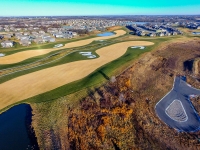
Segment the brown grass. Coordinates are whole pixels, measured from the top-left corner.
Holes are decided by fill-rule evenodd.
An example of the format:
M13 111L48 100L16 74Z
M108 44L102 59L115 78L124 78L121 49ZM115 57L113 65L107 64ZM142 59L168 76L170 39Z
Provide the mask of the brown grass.
M123 28L120 26L114 26L112 27L108 27L107 30L110 31L117 30Z
M125 42L119 43L105 47L101 48L95 52L97 52L97 53L100 57L96 59L78 61L65 64L49 68L42 70L29 74L18 77L1 84L0 85L0 109L12 104L31 97L45 92L49 91L66 84L83 78L94 71L95 70L103 65L116 59L123 55L126 51L128 47L133 46L137 46L141 45L145 46L152 45L154 44L152 42L142 41L128 41L130 42Z
M97 37L89 39L82 40L65 44L65 46L64 47L56 48L47 49L33 50L29 50L21 52L20 52L10 55L3 57L0 58L0 64L10 64L19 62L29 58L37 56L46 54L53 51L62 49L67 48L77 47L89 44L93 41L96 40L101 40L113 38L126 34L127 33L123 30L117 30L115 35L102 37Z

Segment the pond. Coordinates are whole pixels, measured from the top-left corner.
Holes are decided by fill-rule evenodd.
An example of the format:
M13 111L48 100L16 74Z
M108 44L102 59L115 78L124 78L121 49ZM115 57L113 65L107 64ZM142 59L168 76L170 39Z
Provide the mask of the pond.
M27 150L32 149L37 150L38 148L37 141L35 137L34 131L30 128L31 122L32 121L31 118L32 114L31 113L31 109L30 105L26 104L21 104L11 108L5 112L1 114L0 115L0 150L15 150L13 149L20 150Z
M200 32L193 32L193 34L198 35L200 35Z
M105 32L103 33L97 34L97 36L111 36L115 34L111 32Z

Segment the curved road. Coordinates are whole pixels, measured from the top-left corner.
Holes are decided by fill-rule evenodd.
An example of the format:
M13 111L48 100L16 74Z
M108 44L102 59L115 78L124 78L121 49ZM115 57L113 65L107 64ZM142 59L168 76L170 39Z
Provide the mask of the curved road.
M155 105L155 110L159 118L168 125L173 128L177 129L178 131L185 132L194 132L200 129L200 118L198 114L196 112L189 98L189 95L200 95L200 90L191 87L180 77L176 77L174 83L174 85L171 91ZM187 118L186 120L182 122L176 121L169 117L166 113L167 108L171 105L174 100L178 100L181 102L182 106L185 111Z

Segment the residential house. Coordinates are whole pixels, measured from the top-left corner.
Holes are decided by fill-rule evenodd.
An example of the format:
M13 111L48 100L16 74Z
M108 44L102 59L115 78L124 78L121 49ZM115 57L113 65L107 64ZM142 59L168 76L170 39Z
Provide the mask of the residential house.
M136 34L139 36L145 36L145 32L141 31L136 31Z
M31 43L31 41L27 39L22 39L22 41L21 39L19 43L23 46L29 46Z
M10 34L5 34L4 37L5 38L9 39L10 38L13 36Z
M20 36L22 36L22 33L17 32L16 34L15 32L15 37L18 39L20 39Z
M42 40L46 41L44 42L55 42L55 38L49 37L46 38Z
M1 45L4 49L5 48L13 47L13 42L11 41L3 41L2 43L1 41Z
M9 28L5 28L4 29L6 32L10 32L10 29Z
M54 34L55 37L58 38L63 38L63 33L58 33Z
M157 33L159 34L157 35L161 37L165 35L164 34L163 32L159 32L161 33Z
M76 32L68 31L68 34L75 36L77 36L77 33Z
M25 35L20 35L22 36L18 36L17 39L22 40L29 40L30 37Z
M30 33L28 32L24 32L25 37L26 36L30 35Z
M165 37L166 36L170 36L172 34L168 32L164 32Z
M200 29L200 26L198 26L197 29Z
M4 30L3 27L0 27L0 31L3 31Z
M34 42L38 44L43 43L45 42L43 41L42 37L35 37L37 38L33 39Z
M177 35L177 32L173 32L172 35Z
M0 35L0 40L4 38L4 35Z
M41 30L41 31L38 32L41 34L45 34L45 32Z
M148 36L153 37L157 36L156 35L155 33L149 33Z
M43 42L55 42L55 38L52 38L50 35L46 34L42 36Z
M70 39L74 36L71 35L69 34L63 34L63 38Z

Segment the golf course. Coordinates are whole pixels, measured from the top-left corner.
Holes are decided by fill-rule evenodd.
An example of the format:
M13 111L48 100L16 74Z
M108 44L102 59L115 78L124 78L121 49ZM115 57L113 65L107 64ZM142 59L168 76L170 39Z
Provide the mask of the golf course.
M71 42L66 44L62 47L56 48L45 49L31 50L24 51L16 53L11 55L5 56L0 58L0 64L8 64L17 63L27 59L33 57L46 54L51 52L54 51L69 48L78 47L83 46L89 44L94 41L103 40L114 38L121 36L127 33L123 30L118 30L114 32L117 34L115 34L110 36L100 37L91 38L74 42Z
M114 35L102 37L93 37L76 41L66 42L62 47L56 48L46 48L37 49L29 48L19 52L17 50L13 50L13 54L8 55L0 58L0 65L1 69L0 72L2 76L0 76L0 110L4 111L17 104L24 103L29 103L50 101L52 99L56 99L78 91L87 89L88 87L92 88L105 82L106 80L105 75L109 77L116 75L131 65L132 62L144 53L152 50L161 43L171 39L169 38L158 38L152 39L133 37L127 34L127 29L117 29L119 30L113 31ZM90 57L83 55L85 54L91 54ZM127 41L123 39L127 37Z
M147 41L126 41L128 42L123 42L104 47L95 51L100 57L96 59L86 60L77 61L57 66L45 69L25 75L15 78L4 83L0 84L0 93L1 97L0 100L1 104L0 105L0 110L12 104L48 91L52 90L61 86L69 83L83 78L93 72L98 68L122 56L126 52L128 47L133 46L141 46L139 45L148 46L155 44ZM9 92L12 91L12 93Z

